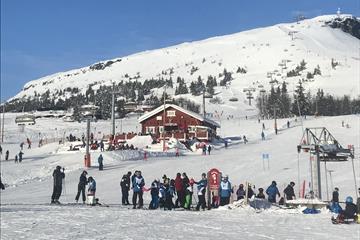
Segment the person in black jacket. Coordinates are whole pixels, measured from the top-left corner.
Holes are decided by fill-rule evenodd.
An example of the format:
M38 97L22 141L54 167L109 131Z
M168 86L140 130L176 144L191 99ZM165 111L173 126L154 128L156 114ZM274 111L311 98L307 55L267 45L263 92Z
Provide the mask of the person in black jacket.
M82 194L82 198L84 205L86 200L85 192L85 188L87 184L87 179L86 174L87 176L87 171L84 170L80 176L78 187L78 191L76 197L75 196L76 203L78 202L80 195L81 192Z
M62 173L61 171L61 166L57 166L52 175L54 180L53 191L53 193L51 199L51 203L56 203L60 204L59 199L61 195L62 189L62 181L65 177L64 171L64 167Z
M351 220L355 221L357 220L357 216L356 214L357 210L357 206L353 203L353 201L352 197L348 196L345 201L346 207L345 205L345 210L341 210L339 214L336 218L332 218L333 223L345 223L345 221Z
M335 189L332 194L332 200L330 200L334 203L339 203L339 188L335 187Z
M291 200L295 199L295 195L294 190L295 183L294 182L290 182L290 184L285 188L283 192L284 192L286 200Z
M130 171L126 174L124 174L122 178L120 183L122 194L122 205L129 205L129 201L128 199L130 187L130 179L131 173Z

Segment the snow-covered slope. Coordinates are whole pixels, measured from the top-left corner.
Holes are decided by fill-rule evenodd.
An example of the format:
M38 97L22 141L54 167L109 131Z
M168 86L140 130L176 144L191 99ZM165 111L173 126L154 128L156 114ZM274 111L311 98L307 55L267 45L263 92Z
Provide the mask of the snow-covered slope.
M128 171L142 170L147 188L155 178L160 178L165 174L172 178L179 172L185 172L196 180L205 172L214 167L228 175L233 186L247 181L259 187L266 187L275 179L278 183L280 193L290 181L296 182L296 194L299 185L297 180L309 182L309 153L302 153L298 156L296 147L302 135L300 120L291 119L291 128L286 127L287 119L278 119L279 135L274 135L272 127L274 121L266 120L259 123L256 119L222 119L222 136L247 136L249 144L230 145L227 149L215 149L210 156L192 155L176 157L151 157L146 160L127 160L119 157L118 152L104 152L104 171L98 171L96 159L100 152L91 151L93 167L86 170L97 180L97 195L102 203L110 204L109 208L81 206L49 206L53 183L51 174L57 164L65 167L66 178L60 200L64 203L74 202L79 176L83 169L83 152L71 152L59 151L63 146L53 142L40 148L35 145L40 134L50 140L71 133L79 137L85 130L85 124L65 122L59 119L38 119L36 126L25 126L25 131L21 133L14 122L15 114L5 114L5 135L1 165L2 180L8 187L0 193L1 239L133 239L137 238L146 239L209 239L209 235L229 239L239 239L239 235L246 239L326 239L332 237L338 239L358 239L360 232L358 225L335 226L330 223L331 214L326 209L317 215L303 215L299 209L285 210L274 207L259 213L248 207L231 210L223 209L200 212L166 211L161 210L147 211L127 209L120 206L121 198L119 182L122 175ZM360 148L359 130L360 122L359 115L346 116L311 118L304 119L304 127L327 127L343 146L354 144L356 150ZM327 170L333 170L331 179L329 173L326 184L325 165L321 163L323 199L331 199L331 188L339 187L341 201L348 195L355 197L354 181L352 171L352 162L327 163ZM19 142L25 141L26 137L32 138L34 144L32 149L24 149L24 160L20 165L13 162L14 155L19 152ZM96 132L95 139L111 128L109 122L99 121L92 124L92 131ZM122 124L125 132L138 128L136 119L124 119ZM354 162L357 183L359 187L360 173L359 152L355 150L356 156ZM261 141L262 123L265 124L266 141ZM263 166L262 153L269 153L270 159ZM145 206L150 203L150 193L146 192L144 196ZM4 161L4 151L10 150L10 161ZM197 201L196 189L193 202ZM349 127L342 127L342 121ZM330 189L330 196L328 196L326 189Z
M99 85L109 85L113 82L131 80L143 81L147 79L167 78L171 75L174 80L179 76L185 79L187 84L195 80L200 76L206 80L208 75L217 76L225 69L233 74L230 88L217 89L221 92L219 96L226 100L234 96L241 100L245 100L244 88L253 87L257 90L260 84L269 89L270 76L280 82L286 81L290 84L288 88L291 92L300 78L306 78L307 71L312 72L318 64L323 75L316 75L313 80L306 83L305 87L314 91L318 88L323 88L325 92L337 95L347 94L353 96L357 96L359 92L360 60L360 47L358 39L343 31L326 26L325 22L335 18L335 14L306 20L296 23L288 23L262 28L255 29L225 36L221 36L156 50L142 52L128 56L98 63L91 66L55 74L28 82L21 91L13 99L32 96L36 93L41 94L48 90L52 93L69 88L77 87L84 92L89 84L94 84L93 90ZM307 69L298 77L286 77L286 73L295 68L304 58ZM334 70L331 65L332 59L340 63ZM236 73L238 67L246 69L246 74ZM191 68L199 69L192 73ZM236 108L244 109L244 105Z

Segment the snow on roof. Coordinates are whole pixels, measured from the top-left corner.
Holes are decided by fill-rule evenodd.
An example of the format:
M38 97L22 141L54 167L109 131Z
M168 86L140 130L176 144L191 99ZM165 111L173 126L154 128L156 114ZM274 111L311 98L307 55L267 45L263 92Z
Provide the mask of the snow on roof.
M206 122L218 128L220 128L220 125L216 122L210 119L206 118L205 118L201 115L188 110L176 105L172 104L166 104L165 107L165 109L171 107L175 109L193 117L201 121ZM162 105L152 111L145 114L141 116L138 120L139 124L140 123L154 115L164 110L164 105Z

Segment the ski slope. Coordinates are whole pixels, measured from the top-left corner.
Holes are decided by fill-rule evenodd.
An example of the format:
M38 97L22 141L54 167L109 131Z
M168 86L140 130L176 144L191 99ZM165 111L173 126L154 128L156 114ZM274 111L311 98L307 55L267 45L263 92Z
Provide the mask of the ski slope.
M85 123L66 123L59 119L37 119L36 125L25 127L24 133L20 133L14 122L15 114L5 114L5 140L1 164L2 181L7 185L6 191L0 191L1 203L1 239L169 239L207 239L211 238L240 239L324 239L328 238L345 239L358 239L360 235L359 225L332 225L330 221L332 214L324 210L319 215L303 215L300 209L288 210L273 208L259 213L248 207L229 210L225 208L202 212L132 210L117 205L121 203L120 178L128 171L142 170L147 188L155 178L161 178L163 174L175 178L176 172L185 172L196 180L200 179L201 173L215 167L228 176L230 181L235 186L246 181L265 189L273 179L277 181L280 193L290 181L296 182L295 191L298 186L298 169L300 180L309 183L309 155L303 152L298 156L296 147L302 135L300 119L279 119L278 124L280 130L278 136L273 133L273 121L267 120L259 122L253 117L228 119L224 116L221 120L221 135L226 137L247 136L249 144L238 143L230 144L227 150L218 144L211 155L204 156L197 154L184 152L181 157L159 156L151 157L146 160L137 158L126 160L124 156L131 156L132 152L104 152L104 171L98 171L96 158L101 152L92 151L92 167L86 171L97 180L97 195L102 203L109 204L110 207L66 206L49 206L52 189L52 172L57 165L65 167L65 183L60 201L64 203L73 203L77 189L78 179L83 169L83 160L84 152L69 152L56 142L37 147L36 140L39 132L50 139L60 135L72 133L79 137L85 130ZM360 146L360 115L348 116L309 118L303 121L304 127L327 127L343 146L354 144L356 153ZM328 170L333 170L331 182L328 178L328 187L339 187L341 201L349 195L356 199L351 161L340 163L327 163ZM13 163L13 155L19 151L19 143L26 140L30 136L34 143L32 149L24 149L24 161L20 164ZM92 124L92 129L99 137L110 129L110 122L99 121ZM138 129L136 116L122 121L123 131L134 131ZM359 154L357 153L354 161L357 183L360 187L360 170ZM323 200L328 200L326 189L324 164L321 164ZM263 122L266 127L266 141L261 141L260 135ZM263 166L262 153L268 153L271 158ZM10 150L10 161L4 161L4 151ZM150 193L144 193L145 206L150 202ZM289 129L285 126L288 120L292 123ZM343 120L350 128L342 127Z

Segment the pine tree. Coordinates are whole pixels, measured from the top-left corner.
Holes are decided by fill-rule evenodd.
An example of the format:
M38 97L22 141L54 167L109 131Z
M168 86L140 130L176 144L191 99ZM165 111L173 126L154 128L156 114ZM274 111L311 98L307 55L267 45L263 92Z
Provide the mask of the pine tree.
M310 113L310 100L306 98L304 91L304 89L300 80L296 88L294 98L294 102L292 106L292 113L296 114L294 115L299 115L299 109L301 114L302 115L309 115Z

